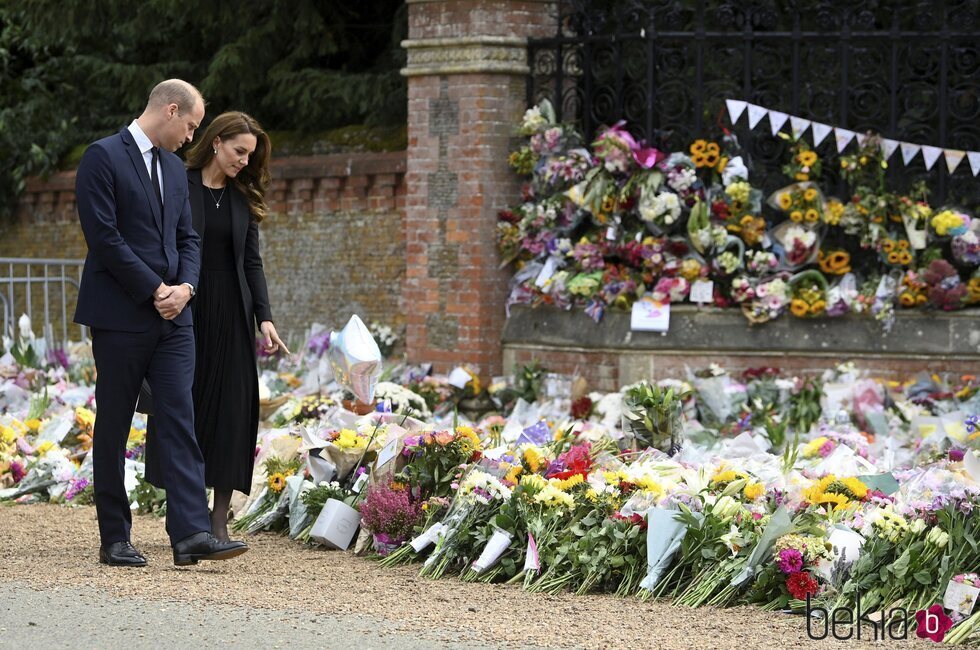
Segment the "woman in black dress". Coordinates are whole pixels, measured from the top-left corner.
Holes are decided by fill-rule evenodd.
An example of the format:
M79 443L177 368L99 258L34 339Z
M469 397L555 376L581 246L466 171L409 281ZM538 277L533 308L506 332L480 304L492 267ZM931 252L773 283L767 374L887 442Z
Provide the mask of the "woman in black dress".
M205 483L214 490L214 505L211 516L212 532L218 539L228 540L228 509L234 489L248 494L251 488L259 415L258 386L254 327L258 324L266 353L288 352L273 323L259 246L258 223L268 214L264 195L269 182L270 139L255 120L244 113L230 112L217 116L188 153L186 163L194 229L201 238L201 273L192 304L196 350L196 365L193 391L197 439L205 462ZM147 480L156 484L156 461L147 449Z

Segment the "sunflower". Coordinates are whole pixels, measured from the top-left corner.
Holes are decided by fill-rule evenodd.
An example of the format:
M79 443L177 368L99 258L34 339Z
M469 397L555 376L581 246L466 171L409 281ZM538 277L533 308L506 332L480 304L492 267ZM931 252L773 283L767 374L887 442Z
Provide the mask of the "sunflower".
M801 152L797 156L799 161L803 166L812 167L816 162L818 157L816 152L810 150Z
M699 139L694 141L690 146L690 153L693 155L698 155L704 153L707 143L704 139Z
M902 250L898 252L899 262L900 265L909 265L912 261L912 254L907 250Z
M818 299L810 305L809 309L811 315L816 315L820 314L824 312L826 308L826 303L823 299Z
M793 222L798 223L803 220L803 214L800 210L795 210L790 214L790 218Z
M897 252L892 251L887 254L887 260L889 264L895 265L899 264L900 256L901 255Z
M886 238L882 243L882 248L883 252L888 253L892 253L894 249L895 244L894 240Z
M916 303L916 297L911 293L907 292L903 292L899 297L899 301L902 307L914 307Z
M800 299L792 299L790 306L790 310L793 315L801 318L806 316L809 311L809 305L804 301Z
M816 199L817 193L816 189L811 187L806 189L804 193L804 199L807 201L812 201Z
M898 243L898 248L901 250L908 250L910 246L910 242L907 240L899 240Z
M809 180L809 174L803 172L799 172L795 174L795 180L802 182L805 181Z
M608 195L603 198L602 202L601 207L602 212L608 213L613 211L615 207L615 199L610 195Z
M810 223L816 223L819 219L819 214L816 209L811 208L806 210L805 216L805 220Z
M282 492L286 485L286 477L280 472L276 472L268 477L268 488L277 494Z
M781 193L778 198L778 203L781 209L788 210L792 204L792 199L789 193Z

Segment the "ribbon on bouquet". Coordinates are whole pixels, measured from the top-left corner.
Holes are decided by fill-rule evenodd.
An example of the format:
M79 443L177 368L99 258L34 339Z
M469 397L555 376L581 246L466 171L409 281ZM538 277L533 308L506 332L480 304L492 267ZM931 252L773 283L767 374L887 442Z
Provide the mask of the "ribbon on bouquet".
M755 129L764 117L768 116L771 132L774 137L788 122L794 139L800 137L808 130L812 131L813 147L817 146L833 132L838 153L842 153L852 141L857 141L860 147L866 142L868 135L839 127L829 125L760 106L743 100L726 99L726 104L731 122L736 123L743 114L747 114L749 129ZM980 174L980 152L970 151L912 143L882 137L881 145L885 160L889 159L896 150L901 150L903 164L908 165L921 153L926 169L930 171L940 157L944 158L948 173L953 174L963 160L968 160L973 177Z

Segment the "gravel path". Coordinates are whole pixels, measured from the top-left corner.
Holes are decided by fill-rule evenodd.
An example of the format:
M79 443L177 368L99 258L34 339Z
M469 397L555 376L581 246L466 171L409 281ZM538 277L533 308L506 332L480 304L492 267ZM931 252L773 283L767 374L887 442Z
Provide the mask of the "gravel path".
M38 647L148 647L201 645L323 647L459 648L492 647L674 648L843 648L876 647L859 641L819 642L807 639L803 617L768 613L752 608L692 609L611 597L528 594L515 587L463 583L453 579L433 581L417 577L416 568L381 569L375 562L346 553L310 548L269 533L248 539L251 551L240 559L175 569L161 520L151 517L135 517L132 542L148 556L149 566L140 570L108 567L97 564L97 527L94 508L34 505L0 507L0 647L23 647L28 640ZM908 647L932 647L927 642L893 642Z

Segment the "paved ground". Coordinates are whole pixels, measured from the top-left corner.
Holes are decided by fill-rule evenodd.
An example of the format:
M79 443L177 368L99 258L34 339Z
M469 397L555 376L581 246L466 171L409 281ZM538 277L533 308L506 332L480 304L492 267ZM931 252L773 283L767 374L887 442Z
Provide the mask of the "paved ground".
M266 648L486 648L509 647L614 648L779 648L868 647L857 642L813 642L806 637L802 618L764 612L753 608L691 609L604 596L550 596L526 593L515 587L462 583L454 579L434 581L419 578L413 568L382 569L375 562L344 553L306 547L275 535L261 535L248 539L252 551L236 560L175 569L160 519L136 517L132 541L148 555L151 565L142 569L118 569L97 564L95 509L38 505L0 507L0 647L78 648L243 647ZM912 642L902 647L928 647Z

